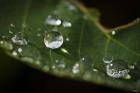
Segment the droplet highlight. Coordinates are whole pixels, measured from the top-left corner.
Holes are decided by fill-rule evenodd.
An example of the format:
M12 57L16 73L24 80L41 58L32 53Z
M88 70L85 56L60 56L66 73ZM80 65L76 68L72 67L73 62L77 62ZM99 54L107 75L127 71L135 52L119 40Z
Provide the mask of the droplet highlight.
M63 37L59 32L51 31L53 32L48 32L45 34L44 41L46 47L52 49L56 49L61 47L63 43Z

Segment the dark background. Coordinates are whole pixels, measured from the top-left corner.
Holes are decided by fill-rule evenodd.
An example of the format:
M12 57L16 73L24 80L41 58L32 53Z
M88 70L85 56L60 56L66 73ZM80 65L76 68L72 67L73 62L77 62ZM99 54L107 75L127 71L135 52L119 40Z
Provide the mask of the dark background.
M64 78L60 78L47 74L45 74L39 71L29 67L22 63L18 61L11 58L7 59L7 55L5 55L0 49L0 93L60 93L58 92L63 93L124 93L126 92L115 89L110 88L94 84L78 81L71 80ZM139 2L134 0L88 0L82 0L86 6L91 8L96 7L101 13L101 23L108 28L116 27L116 26L125 24L132 21L138 17L140 16L139 7Z

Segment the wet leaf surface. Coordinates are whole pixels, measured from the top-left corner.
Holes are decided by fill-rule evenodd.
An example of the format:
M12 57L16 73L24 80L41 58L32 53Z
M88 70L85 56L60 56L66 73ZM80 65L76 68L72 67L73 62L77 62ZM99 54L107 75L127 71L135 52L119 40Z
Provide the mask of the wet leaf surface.
M99 24L98 20L99 14L97 10L88 10L78 2L65 0L59 0L55 1L51 0L42 0L38 1L24 0L16 0L12 1L4 0L0 2L1 7L0 10L1 11L0 18L0 28L1 26L0 35L0 45L3 49L8 55L21 61L46 73L50 73L57 76L73 78L73 79L86 81L108 86L134 91L139 91L140 83L140 77L139 73L140 69L139 67L140 63L139 36L140 22L138 21L134 24L128 27L121 29L116 28L111 30L105 29Z

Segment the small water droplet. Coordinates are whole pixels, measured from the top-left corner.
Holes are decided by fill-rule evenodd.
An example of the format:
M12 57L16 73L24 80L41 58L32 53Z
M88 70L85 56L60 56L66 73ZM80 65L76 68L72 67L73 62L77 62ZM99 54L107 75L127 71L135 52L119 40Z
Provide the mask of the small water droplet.
M62 25L63 25L63 27L67 28L68 27L72 27L72 23L67 21L64 21Z
M116 31L112 31L112 35L116 35Z
M111 63L113 60L113 56L104 56L103 58L103 62L106 63Z
M135 66L133 65L128 65L129 69L135 69Z
M13 56L17 56L19 54L15 51L13 51L12 54Z
M66 54L69 54L68 50L64 49L66 48L61 48L61 51Z
M18 33L14 35L11 39L14 44L19 45L27 45L28 44L26 39L23 37L21 33Z
M45 23L45 24L53 26L60 26L62 22L60 19L52 15L49 15L46 20Z
M13 46L11 42L4 41L0 41L0 43L2 46L4 48L10 51L11 50L13 50Z
M67 37L66 40L68 42L71 40Z
M98 72L98 69L95 69L94 67L93 72Z
M73 66L72 71L74 74L78 74L80 71L80 64L77 63Z
M37 33L37 37L41 37L41 34L39 33Z
M77 9L75 6L68 2L65 2L66 5L70 11L76 11Z
M44 71L49 71L50 69L51 68L47 65L46 64L43 68Z
M123 60L115 60L111 63L109 65L108 63L106 67L107 75L114 78L123 78L127 76L129 72L129 70L125 61Z
M128 79L126 80L131 79L131 74L130 76L129 74L125 76L124 79Z
M23 49L22 51L22 48L18 48L18 52L21 53L22 53Z
M65 60L56 60L56 64L57 62L56 67L61 68L65 68L66 66L65 62L63 61Z
M54 49L60 48L62 46L63 42L63 36L58 32L53 31L51 32L46 33L44 38L44 42L47 48Z
M7 37L3 35L2 34L2 39L5 39Z
M14 33L10 30L9 29L9 34L13 34Z
M15 25L14 24L10 24L10 27L15 28Z

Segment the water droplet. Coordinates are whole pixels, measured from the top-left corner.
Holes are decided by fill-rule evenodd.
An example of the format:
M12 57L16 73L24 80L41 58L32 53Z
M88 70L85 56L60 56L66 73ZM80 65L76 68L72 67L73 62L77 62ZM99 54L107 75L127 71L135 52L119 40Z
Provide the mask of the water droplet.
M69 54L68 50L64 49L66 48L61 48L61 51L66 54Z
M44 42L47 48L54 49L56 49L62 46L63 42L63 36L58 32L53 31L51 32L46 33L44 40Z
M13 51L12 54L13 56L17 56L18 55L16 51Z
M94 67L93 72L98 72L98 69L95 69Z
M74 74L78 74L80 71L80 64L77 63L73 66L72 71Z
M107 75L114 78L123 78L127 76L129 72L129 70L125 61L123 60L115 60L111 63L109 65L108 63L106 67Z
M103 58L103 62L106 63L111 63L113 60L113 56L104 56Z
M133 65L128 65L129 69L135 69L135 66Z
M71 40L67 37L66 40L68 42Z
M46 64L43 68L44 71L49 71L50 69L51 68L47 65Z
M131 79L131 74L130 76L129 74L125 76L124 79L128 79L126 80Z
M67 28L68 27L72 27L72 23L67 21L64 21L62 25L64 25L62 26Z
M22 51L22 48L18 48L18 52L21 53L22 53L23 49Z
M2 39L5 39L7 37L3 35L2 34Z
M10 24L10 27L15 28L15 25L14 24Z
M45 23L45 24L53 26L60 26L62 22L60 19L52 15L49 15L46 20Z
M9 29L9 34L13 34L14 33L10 30Z
M11 39L14 44L19 45L27 45L28 44L26 39L23 37L21 33L18 33L14 35Z
M39 33L37 33L37 37L41 37L41 34Z
M56 67L61 68L65 68L66 66L65 62L63 61L65 60L56 60L56 64L57 62Z
M112 35L116 35L116 31L112 31Z
M4 48L8 50L13 50L13 46L11 42L4 41L0 41L0 43L2 46Z

